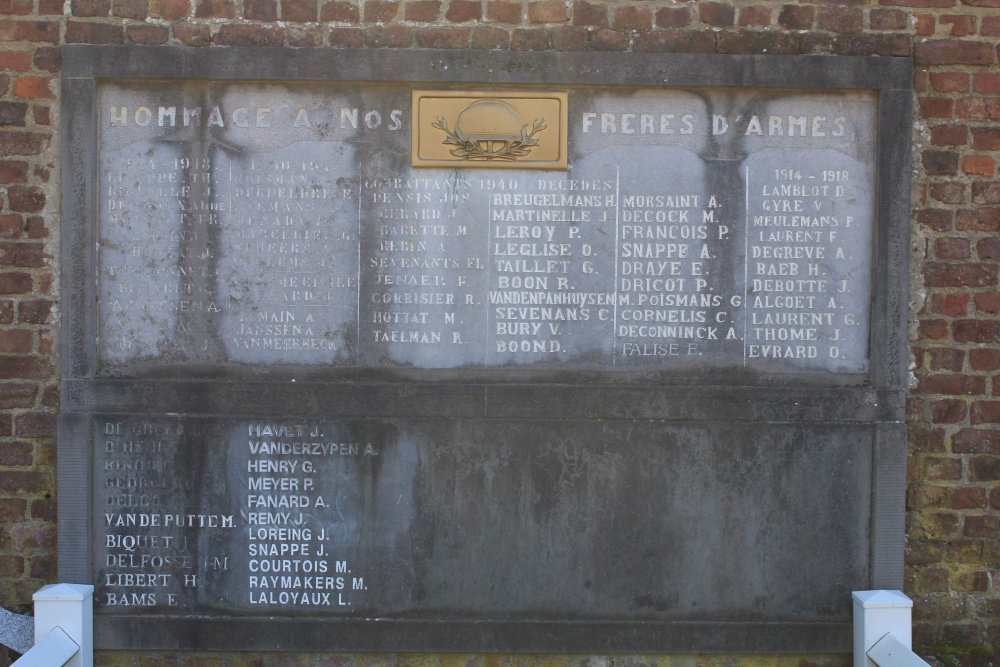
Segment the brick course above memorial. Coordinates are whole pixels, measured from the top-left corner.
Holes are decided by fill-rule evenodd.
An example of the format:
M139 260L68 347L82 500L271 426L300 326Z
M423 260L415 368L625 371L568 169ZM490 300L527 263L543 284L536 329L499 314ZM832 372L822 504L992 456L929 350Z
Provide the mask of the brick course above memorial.
M55 579L54 416L58 400L59 299L53 281L59 270L59 45L69 43L228 45L418 47L570 51L773 53L915 56L914 251L911 326L916 380L909 402L911 449L906 592L915 598L915 642L928 648L925 655L956 656L968 665L1000 643L996 596L990 582L997 565L996 475L990 472L997 450L996 411L991 409L997 340L995 328L997 269L994 181L996 149L987 142L996 119L995 55L1000 25L990 0L882 0L865 3L679 3L377 2L197 2L179 1L62 2L17 0L4 8L0 61L2 233L5 259L0 273L2 337L2 494L0 508L5 524L0 555L0 590L7 608L26 608L33 590ZM119 654L101 654L105 664L211 661L217 654ZM450 660L449 656L368 656L387 664ZM628 662L667 664L666 656L637 656ZM715 406L699 394L690 404L709 414ZM813 655L802 657L812 664L847 664ZM655 397L662 410L682 403ZM533 665L565 660L531 656ZM304 663L326 658L304 654L295 659ZM251 404L257 397L251 387L241 398ZM487 664L494 658L452 656ZM302 405L311 399L305 391L294 398ZM581 415L594 404L582 396ZM637 392L627 405L640 404Z

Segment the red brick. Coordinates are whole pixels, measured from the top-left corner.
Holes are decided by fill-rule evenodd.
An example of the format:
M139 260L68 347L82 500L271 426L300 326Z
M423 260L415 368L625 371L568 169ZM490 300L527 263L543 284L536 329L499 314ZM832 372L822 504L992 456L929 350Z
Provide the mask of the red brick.
M1000 8L1000 0L962 0L962 3L969 6L978 7L983 7Z
M52 78L48 77L32 76L24 76L15 80L13 91L16 96L24 98L34 98L55 99L55 95L51 88Z
M959 99L955 107L955 112L959 117L966 118L989 118L1000 119L1000 99L970 96Z
M922 162L925 172L929 175L954 175L958 172L959 155L954 152L935 150L926 150L921 154Z
M191 6L189 0L149 0L150 15L168 20L178 20L186 18L190 11Z
M166 43L169 39L169 28L165 26L149 24L131 24L126 26L126 34L128 41L135 44L150 45L161 45Z
M735 8L731 5L719 2L701 2L698 7L700 20L704 23L715 26L730 26L734 25L735 19Z
M36 385L23 383L4 383L0 385L0 409L7 410L21 408L26 408L34 406L38 391Z
M910 39L907 35L897 34L840 34L832 37L831 48L833 52L839 55L862 56L872 55L887 56L903 56L908 54L910 50ZM822 39L828 39L828 36L823 35L816 37L807 34L803 36L803 51L816 52L815 48L809 45L811 40Z
M57 21L10 21L0 20L0 41L19 41L56 43L59 39L60 25Z
M148 16L148 6L146 0L114 0L112 8L112 14L117 17L138 20L145 20Z
M807 30L811 28L815 15L815 8L808 5L794 5L786 4L781 7L778 18L778 23L785 28L792 30Z
M790 54L797 53L799 49L797 38L794 34L778 32L746 32L722 32L717 35L717 48L721 53L736 54Z
M53 305L51 301L40 299L23 301L19 304L18 313L19 320L23 323L36 324L47 324Z
M657 26L662 28L683 27L688 25L692 22L689 7L667 7L658 9L655 16L655 22Z
M33 460L33 447L30 442L20 441L9 441L5 442L0 442L0 466L19 466L23 467L31 465Z
M970 295L966 293L947 293L934 295L931 300L931 312L942 315L953 316L963 315L967 314Z
M82 17L101 17L108 16L110 12L110 0L71 0L71 12L73 16Z
M473 30L472 41L472 49L483 50L509 49L509 33L505 30L499 28L488 26L478 26ZM557 39L556 34L561 32L571 30L565 27L556 30L553 34L553 40L555 48L561 48L556 43Z
M987 499L985 489L978 487L960 487L952 490L949 507L956 510L981 509L986 508L987 504Z
M6 471L0 477L0 493L7 495L18 493L41 494L50 490L50 477L44 473L33 471Z
M25 123L27 108L28 108L26 103L0 101L0 126L13 126L24 127Z
M1000 208L994 207L982 207L970 210L958 210L955 220L956 228L963 231L976 231L995 232L1000 231Z
M0 303L0 324L9 324L13 322L15 310L13 301L3 300ZM3 274L0 274L1 278Z
M914 17L914 33L919 36L932 36L935 32L935 17L930 14L916 14Z
M31 518L36 520L55 521L57 514L57 509L55 500L51 498L38 498L31 501L30 512Z
M996 238L989 238L985 239L981 239L977 244L977 253L981 259L1000 259L1000 239Z
M949 182L947 183L932 183L929 187L929 191L931 198L939 202L947 204L959 204L964 203L965 199L966 186L962 183L957 183Z
M560 0L539 0L528 3L528 21L534 23L550 23L567 21L569 18L568 10L565 4Z
M994 49L991 43L985 42L959 41L948 40L933 40L915 44L914 49L914 62L919 65L948 65L952 64L975 65L988 65L994 62Z
M316 22L318 15L317 0L281 0L281 17L283 21L300 22Z
M963 534L969 537L992 538L997 536L998 528L998 521L1000 521L1000 517L983 515L977 516L965 516Z
M923 267L924 283L929 287L983 287L997 284L998 268L996 264L975 263L961 264L933 262L926 262Z
M269 22L273 22L277 21L278 13L278 5L277 0L244 0L243 5L243 11L245 19Z
M578 26L609 27L607 8L604 4L594 4L581 0L577 0L573 6L573 25ZM490 3L493 5L502 3ZM516 15L520 18L520 12Z
M931 85L936 91L944 93L955 92L967 92L969 88L969 75L962 72L931 72L929 75Z
M988 128L974 127L972 130L972 148L976 150L989 151L993 151L1000 150L1000 129L989 127Z
M965 419L966 413L966 406L965 402L961 400L950 399L946 400L936 401L931 404L931 421L936 424L943 423L951 424L960 422Z
M434 22L438 20L441 8L441 3L437 0L417 0L410 2L406 2L404 6L404 19L408 21L423 22Z
M933 348L929 352L931 358L930 365L931 370L949 370L957 373L961 372L964 364L965 352L960 350L945 348Z
M981 205L996 204L1000 204L1000 183L992 182L976 182L972 184L972 202ZM960 202L951 202L955 204Z
M0 238L9 239L15 239L20 238L24 229L24 222L22 216L15 214L0 214Z
M613 26L618 29L625 30L633 30L637 31L651 29L653 22L653 17L649 8L630 5L614 7L613 18Z
M991 481L1000 480L1000 457L990 456L977 456L969 459L969 463L970 481Z
M33 8L33 4L31 0L0 0L0 14L9 15L28 15L32 13Z
M56 436L56 415L51 413L30 412L21 414L15 415L15 435L28 438L51 437Z
M547 31L543 29L526 29L520 28L513 31L511 37L510 49L518 51L538 51L547 50L549 46L549 36Z
M1000 36L1000 16L987 16L982 19L980 30L980 34L983 36Z
M953 220L953 212L945 209L922 209L914 212L914 218L917 223L934 231L941 232L947 231L952 228Z
M60 0L39 0L39 9L38 13L41 15L63 15L64 9L64 3Z
M423 28L415 31L416 45L421 48L436 48L440 49L453 48L468 48L470 32L467 28L449 27L435 27L433 28Z
M872 8L869 14L869 22L872 30L904 30L908 28L907 15L906 11L895 9L882 9Z
M196 18L235 18L235 6L232 0L196 0L195 15Z
M950 26L949 35L955 37L960 37L975 34L976 30L976 24L975 17L968 15L953 15L941 15L938 20L942 24Z
M962 171L967 174L988 177L992 177L995 171L995 162L993 158L981 155L972 155L963 157L962 164Z
M968 131L965 126L948 124L935 126L931 128L931 143L936 146L952 146L965 145L968 140Z
M17 546L22 549L44 549L52 551L56 544L56 526L30 523L8 527L8 532Z
M27 293L32 291L34 283L30 274L19 272L2 272L0 275L0 294L16 294Z
M396 17L399 7L398 3L385 0L367 0L364 5L364 21L368 23L385 23L390 22Z
M221 26L215 40L216 43L225 46L281 46L284 38L284 31L280 26L236 24L227 24Z
M956 433L952 440L951 450L958 454L969 454L986 453L995 454L1000 453L1000 430L992 429L966 428Z
M817 18L817 28L839 33L855 33L863 31L863 10L858 8L834 6L820 8Z
M31 577L37 579L50 580L55 578L57 571L57 559L50 555L43 555L35 554L30 557L30 565L29 569Z
M449 21L455 23L462 23L472 21L477 21L482 19L482 3L477 0L451 0L451 1L444 17Z
M360 13L357 5L353 2L336 0L322 5L320 9L320 21L332 21L346 23L358 23L360 20Z
M939 259L947 259L951 260L968 259L971 255L971 245L968 239L960 238L947 237L936 239L934 243L935 256Z
M985 313L996 314L1000 313L1000 294L992 292L986 293L977 293L975 296L975 303L978 310Z
M523 6L517 2L509 2L502 0L487 3L487 19L501 23L518 24L522 23L522 18ZM589 4L584 2L577 2L575 7ZM579 9L574 10L579 13Z
M624 51L628 49L629 43L629 37L623 33L617 32L607 28L604 28L597 31L593 37L593 43L595 50L602 51Z
M402 48L409 47L413 41L413 29L402 26L375 26L364 30L364 41L366 46L376 48Z
M365 45L364 34L359 28L333 28L330 32L328 37L330 46L337 48L359 48Z
M553 29L552 34L552 47L558 51L573 52L586 50L589 39L589 33L586 28L580 27L561 26Z
M49 125L51 121L50 114L50 107L34 105L32 111L33 119L37 125Z
M971 406L970 419L970 423L974 424L995 423L1000 423L1000 401L974 401Z
M987 371L1000 369L1000 350L996 349L974 349L969 351L969 355L970 367L975 370Z
M941 340L947 338L948 334L948 324L946 320L933 319L931 320L920 320L918 323L918 339L923 340Z
M125 42L121 25L76 21L69 21L66 30L66 43L104 44L121 44Z
M211 31L208 25L193 23L177 23L172 28L173 37L182 43L189 46L204 46L211 43Z
M14 211L24 213L35 213L43 210L46 204L46 198L45 193L35 186L11 185L8 191L10 208Z
M954 340L959 343L991 343L996 341L1000 330L1000 323L988 320L960 320L953 323L952 327Z
M28 51L12 50L0 52L0 69L11 71L29 71L32 66L32 54Z
M918 386L916 390L918 393L929 394L954 395L984 395L986 389L985 378L974 376L967 376L956 374L943 374L939 375L925 375L918 378Z
M25 521L28 517L27 511L28 505L26 500L9 498L4 498L0 500L0 524L20 523Z
M637 34L633 50L640 52L689 53L712 53L715 49L715 37L711 32L705 31L652 30Z
M58 72L61 68L61 50L56 47L40 47L36 48L33 61L34 67L39 70L50 72Z
M918 100L920 116L924 118L951 118L953 114L954 104L952 100L948 98L933 98L923 97Z
M0 330L0 353L31 353L33 344L33 334L30 330L20 329L8 329L4 330Z

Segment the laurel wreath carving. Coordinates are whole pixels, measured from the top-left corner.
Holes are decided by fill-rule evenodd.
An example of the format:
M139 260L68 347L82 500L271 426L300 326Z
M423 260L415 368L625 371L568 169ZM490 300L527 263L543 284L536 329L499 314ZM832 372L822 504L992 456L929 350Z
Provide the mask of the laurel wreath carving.
M528 155L539 142L534 137L537 133L547 128L544 118L535 120L529 133L527 123L521 127L521 138L504 140L501 145L494 148L494 142L486 142L486 146L465 137L457 127L454 132L449 129L446 119L440 117L430 125L445 132L447 137L442 143L458 147L448 151L454 156L464 160L502 160L513 161Z

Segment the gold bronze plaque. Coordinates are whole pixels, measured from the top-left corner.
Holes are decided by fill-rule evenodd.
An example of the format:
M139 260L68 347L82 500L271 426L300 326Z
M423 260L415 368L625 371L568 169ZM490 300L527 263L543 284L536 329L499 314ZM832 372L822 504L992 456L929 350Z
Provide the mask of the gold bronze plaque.
M412 135L412 166L419 167L549 169L567 169L567 93L438 91L414 91L412 96L413 112Z

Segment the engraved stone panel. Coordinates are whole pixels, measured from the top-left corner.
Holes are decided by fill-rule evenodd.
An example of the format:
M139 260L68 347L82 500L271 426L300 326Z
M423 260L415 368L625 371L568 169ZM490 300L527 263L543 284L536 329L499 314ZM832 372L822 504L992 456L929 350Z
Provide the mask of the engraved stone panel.
M175 366L230 365L433 369L467 367L603 370L725 370L749 374L815 371L861 375L868 371L874 207L874 95L863 93L745 91L623 90L599 93L568 87L569 170L426 168L410 166L411 99L405 87L186 83L178 86L107 82L99 87L101 184L99 278L101 372L112 375Z

